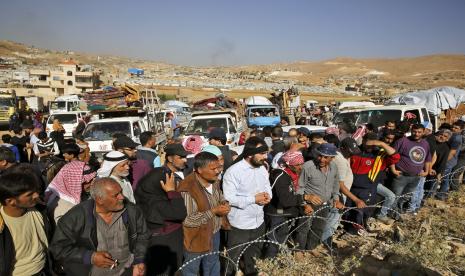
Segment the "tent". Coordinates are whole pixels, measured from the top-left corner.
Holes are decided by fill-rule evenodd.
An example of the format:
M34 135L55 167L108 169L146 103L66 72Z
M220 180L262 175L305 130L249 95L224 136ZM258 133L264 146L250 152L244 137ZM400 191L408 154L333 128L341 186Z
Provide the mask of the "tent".
M465 90L460 89L453 87L438 87L432 89L406 93L394 96L388 103L403 104L409 104L424 105L428 111L433 113L435 115L439 115L442 110L453 109L457 108L458 104L465 102Z
M169 100L164 103L166 107L189 107L189 105L183 102L174 100Z

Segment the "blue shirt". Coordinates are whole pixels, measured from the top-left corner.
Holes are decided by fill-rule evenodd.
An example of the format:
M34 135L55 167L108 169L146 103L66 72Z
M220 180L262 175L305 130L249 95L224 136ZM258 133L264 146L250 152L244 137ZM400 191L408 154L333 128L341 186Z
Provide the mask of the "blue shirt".
M249 164L245 159L228 168L223 179L223 191L225 199L231 204L231 210L228 215L229 222L233 227L241 229L255 229L264 223L264 214L263 207L255 203L255 195L262 192L267 192L271 198L272 194L269 178L269 174L264 166L256 168Z

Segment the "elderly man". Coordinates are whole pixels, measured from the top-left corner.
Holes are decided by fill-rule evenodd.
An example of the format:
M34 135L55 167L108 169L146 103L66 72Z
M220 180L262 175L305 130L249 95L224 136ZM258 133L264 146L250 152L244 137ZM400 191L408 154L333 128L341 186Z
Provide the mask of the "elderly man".
M117 151L111 151L104 155L104 160L100 168L97 172L97 176L100 178L107 177L113 178L121 186L123 195L126 199L135 204L135 199L133 190L131 184L127 178L129 175L129 171L130 167L128 157L124 153Z
M339 201L339 177L337 167L332 161L337 154L337 148L332 143L321 144L315 151L317 157L313 160L307 161L303 166L302 172L299 178L299 194L304 194L306 200L311 206L314 211L314 217L310 218L306 218L299 222L299 224L305 223L298 230L296 239L298 243L298 248L304 250L312 250L318 246L321 242L323 232L326 225L326 219L332 206L338 209L344 207Z
M113 146L115 150L125 154L131 162L130 163L130 173L127 179L130 179L132 187L135 189L137 186L139 180L145 175L149 173L152 168L152 164L143 159L137 159L137 147L140 145L136 143L128 136L122 136L117 138L113 143Z
M204 255L209 252L215 252L219 250L220 242L220 232L222 217L226 216L230 210L229 204L225 201L219 186L219 182L218 178L221 172L222 168L218 158L215 154L208 152L201 152L195 156L194 163L194 172L187 176L180 184L178 189L181 193L185 203L187 211L187 216L183 223L184 237L184 245L185 251L184 255L187 266L183 268L183 275L198 275L201 263L204 275L220 275L220 264L218 254L208 255Z
M56 259L62 262L67 275L144 275L145 271L144 257L150 233L147 228L142 212L133 204L125 202L121 187L116 180L107 177L96 180L91 189L92 199L83 202L74 207L59 220L50 248L51 252Z
M267 158L268 148L264 140L258 137L250 137L245 143L243 152L235 162L226 172L223 179L223 189L225 198L230 204L232 208L228 216L229 221L231 225L231 229L228 234L227 248L237 247L229 252L232 261L237 262L241 252L244 259L244 267L242 270L246 275L257 273L255 266L254 258L259 256L261 252L261 247L258 243L247 245L248 249L243 252L245 246L236 246L238 245L252 241L264 235L265 231L263 206L270 202L272 194L268 173L264 165ZM230 263L228 274L232 274L234 266Z

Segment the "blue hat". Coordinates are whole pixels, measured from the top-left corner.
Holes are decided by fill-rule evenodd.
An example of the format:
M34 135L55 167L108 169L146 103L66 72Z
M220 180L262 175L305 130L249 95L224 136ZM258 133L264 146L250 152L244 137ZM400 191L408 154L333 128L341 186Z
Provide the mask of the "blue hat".
M221 150L216 146L212 145L208 145L202 148L202 152L209 152L215 155L216 156L221 156L222 154Z
M328 156L332 156L333 157L337 155L337 149L335 145L330 143L323 143L325 144L321 144L316 150L316 151L318 154L319 155Z

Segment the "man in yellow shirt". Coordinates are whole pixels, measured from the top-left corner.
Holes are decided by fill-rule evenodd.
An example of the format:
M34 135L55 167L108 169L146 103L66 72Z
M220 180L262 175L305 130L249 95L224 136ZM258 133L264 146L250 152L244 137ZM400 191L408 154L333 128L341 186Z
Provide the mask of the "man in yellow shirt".
M47 262L48 235L50 232L50 224L45 213L45 208L37 205L39 198L38 190L39 184L37 178L31 175L14 171L1 176L0 181L0 275L45 275L49 272Z

